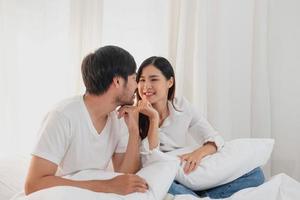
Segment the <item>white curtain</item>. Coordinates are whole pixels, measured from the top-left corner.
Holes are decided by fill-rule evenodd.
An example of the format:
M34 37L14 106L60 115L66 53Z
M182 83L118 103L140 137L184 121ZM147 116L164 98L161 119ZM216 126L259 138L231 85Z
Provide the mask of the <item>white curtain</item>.
M295 0L282 1L268 0L225 1L209 0L193 0L189 1L176 1L172 3L173 16L171 21L174 35L170 35L171 41L170 58L175 64L178 94L187 96L220 132L227 140L242 137L267 137L274 138L276 143L270 163L266 166L265 170L268 176L282 172L286 173L300 181L300 134L300 82L299 78L300 72L300 15L298 11L300 7L300 2Z
M0 92L1 96L0 101L0 154L21 153L30 152L32 148L41 122L47 111L57 102L64 98L77 94L81 91L82 87L80 75L80 64L83 56L100 45L101 31L101 7L101 1L96 0L84 2L79 0L53 0L49 1L45 0L28 0L24 1L14 0L0 0Z
M80 64L84 55L102 45L113 44L123 47L133 54L138 64L147 57L154 55L165 56L172 62L176 70L177 94L186 96L209 120L218 131L228 140L240 137L270 137L275 139L276 143L271 161L265 169L268 175L284 172L300 181L300 134L300 78L300 21L300 1L296 0L279 1L275 0L246 0L242 1L230 0L223 1L213 0L132 0L128 1L116 0L92 0L88 1L78 0L29 0L25 1L11 0L0 0L0 154L20 151L29 152L33 144L42 118L52 105L62 99L83 92L80 74Z

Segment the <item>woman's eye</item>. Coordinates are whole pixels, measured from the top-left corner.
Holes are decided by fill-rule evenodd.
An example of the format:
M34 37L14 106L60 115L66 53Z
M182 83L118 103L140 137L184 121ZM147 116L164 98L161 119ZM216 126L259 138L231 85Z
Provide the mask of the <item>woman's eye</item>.
M140 79L139 82L144 82L145 80L144 79Z
M159 79L151 79L151 81L157 81Z

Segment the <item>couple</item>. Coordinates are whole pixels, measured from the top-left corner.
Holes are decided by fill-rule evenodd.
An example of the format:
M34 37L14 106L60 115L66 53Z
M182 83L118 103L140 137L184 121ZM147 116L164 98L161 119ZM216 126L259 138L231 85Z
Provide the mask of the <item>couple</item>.
M222 138L201 115L196 114L187 100L183 98L174 98L175 90L175 78L172 66L164 57L150 57L143 62L136 73L136 64L131 54L122 48L114 46L105 46L90 54L84 58L81 68L86 91L84 95L71 98L60 103L48 114L44 120L39 133L39 138L32 154L32 158L25 185L25 195L44 189L56 186L70 186L82 188L97 192L112 193L125 195L136 192L146 192L148 188L146 181L135 174L141 167L140 147L146 144L150 150L158 149L164 152L187 146L189 140L193 140L199 144L199 148L192 152L179 156L182 161L185 173L191 173L200 164L203 157L214 153L222 148L224 142ZM238 190L259 185L264 179L261 169L258 168L232 182L206 191L194 191L174 181L168 192L172 194L191 194L197 196L208 196L212 198L226 198ZM105 170L108 166L111 159L115 171L123 174L108 180L100 180L78 181L66 179L62 177L84 170L91 169ZM137 89L137 103L133 106L136 91ZM120 106L118 112L114 111Z

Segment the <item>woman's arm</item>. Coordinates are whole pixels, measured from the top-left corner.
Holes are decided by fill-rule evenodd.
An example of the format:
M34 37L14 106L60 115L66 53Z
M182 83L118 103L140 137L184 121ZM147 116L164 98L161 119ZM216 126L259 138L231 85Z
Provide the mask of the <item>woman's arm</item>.
M179 156L182 162L184 161L186 162L184 166L184 172L187 174L195 170L198 166L203 158L208 155L214 154L217 150L216 145L212 142L207 142L202 146L190 153L184 154Z
M186 115L182 115L189 118L188 123L188 130L186 130L194 139L200 146L199 148L190 153L186 154L180 156L182 161L186 161L184 168L185 173L189 173L197 168L200 162L205 156L213 154L222 148L224 143L223 138L219 134L210 124L205 117L200 114L186 99L182 98L180 102L182 111Z
M119 117L123 117L128 129L129 135L129 137L126 152L124 153L116 153L114 154L112 159L114 167L115 172L126 173L136 173L140 168L141 164L139 150L140 145L140 141L138 125L138 110L136 106L123 106L118 110L119 114Z
M217 147L215 143L213 142L208 142L206 143L202 146L194 151L197 154L202 158L203 158L208 155L215 154L213 153L217 152Z
M159 121L159 115L158 113L152 106L146 98L144 98L138 102L138 108L139 112L145 115L149 118L149 127L147 135L148 140L149 144L149 149L152 150L158 147L159 143L158 135Z
M150 122L149 126L148 135L149 149L152 150L158 147L159 142L158 141L158 131L159 117L155 117L149 120Z

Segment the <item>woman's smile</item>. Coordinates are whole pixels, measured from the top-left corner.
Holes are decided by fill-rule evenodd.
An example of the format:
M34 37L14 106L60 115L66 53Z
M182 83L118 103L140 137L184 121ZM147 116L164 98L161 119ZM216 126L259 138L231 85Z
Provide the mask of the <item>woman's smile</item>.
M152 92L146 91L148 92L143 92L143 95L147 96L145 97L150 97L156 94L155 93L155 92L150 91Z

